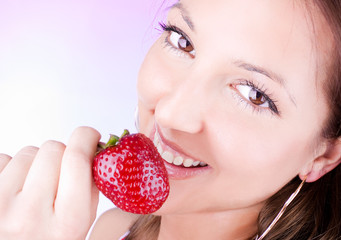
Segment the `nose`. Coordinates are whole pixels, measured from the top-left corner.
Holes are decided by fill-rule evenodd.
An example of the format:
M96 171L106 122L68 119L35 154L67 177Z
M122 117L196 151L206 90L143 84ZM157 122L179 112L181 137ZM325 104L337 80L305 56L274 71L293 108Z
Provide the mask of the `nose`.
M205 103L205 91L203 91L203 87L197 82L188 79L185 81L183 81L176 86L164 96L160 98L155 108L155 119L158 124L163 128L180 131L193 134L201 132L203 130L205 123L204 113L206 108Z

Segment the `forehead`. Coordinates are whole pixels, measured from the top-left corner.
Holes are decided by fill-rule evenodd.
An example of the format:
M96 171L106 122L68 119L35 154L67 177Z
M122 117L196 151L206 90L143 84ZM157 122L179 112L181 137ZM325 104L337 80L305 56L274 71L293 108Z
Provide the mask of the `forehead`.
M320 21L315 21L313 25L310 16L303 1L287 0L213 0L209 1L205 0L183 0L179 2L183 8L182 15L187 16L192 20L196 34L193 41L196 45L196 35L198 40L198 47L204 46L208 44L207 48L214 46L219 49L219 53L228 56L246 58L247 61L255 62L259 65L269 67L275 71L279 71L289 79L295 79L299 76L305 76L310 79L316 77L316 71L318 54L317 50L316 36L320 36L319 42L323 45L324 39L327 35L322 35L315 33L319 28ZM179 18L179 14L174 13L173 17L171 12L170 19L175 18ZM321 45L318 49L321 53L326 51L321 51ZM179 13L179 8L174 11Z
M245 24L257 28L254 30L259 30L259 27L266 27L270 30L274 28L286 31L286 32L291 31L294 25L300 25L300 27L307 28L307 14L306 14L304 1L286 0L217 0L181 0L175 5L180 7L183 13L193 15L196 21L200 23L203 28L206 21L212 29L211 23L214 23L219 26L227 28L239 27Z

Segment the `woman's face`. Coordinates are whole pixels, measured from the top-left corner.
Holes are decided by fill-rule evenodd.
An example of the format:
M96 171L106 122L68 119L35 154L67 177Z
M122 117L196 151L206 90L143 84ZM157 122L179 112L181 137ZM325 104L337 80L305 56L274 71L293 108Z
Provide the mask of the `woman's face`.
M316 40L314 35L320 31L320 23L315 21L313 30L309 15L299 1L247 0L184 0L170 10L167 21L163 24L164 32L151 48L143 64L139 75L138 86L140 131L151 137L156 142L164 159L172 163L166 163L170 178L171 193L168 200L160 212L194 212L221 211L258 206L301 172L304 167L315 158L317 141L324 121L328 112L321 88L325 58L329 50L323 43L323 39Z

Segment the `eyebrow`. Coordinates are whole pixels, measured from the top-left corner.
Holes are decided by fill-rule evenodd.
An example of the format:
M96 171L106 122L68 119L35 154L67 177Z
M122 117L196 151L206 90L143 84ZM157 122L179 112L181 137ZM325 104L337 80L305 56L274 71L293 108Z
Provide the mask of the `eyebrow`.
M239 60L233 62L237 67L241 68L250 72L253 72L258 73L276 82L285 89L292 103L297 107L296 102L294 97L293 96L289 91L286 86L286 82L284 78L278 74L270 70L268 70L262 67L258 66ZM174 9L179 9L182 17L192 31L195 32L195 26L189 15L188 11L180 1L179 1L168 8L171 10Z
M238 60L233 62L237 67L244 69L251 72L255 72L263 75L269 78L278 83L283 87L285 87L285 82L284 78L277 74L273 72L262 67L257 66L243 61Z
M195 32L195 27L193 21L191 19L187 10L181 2L178 2L176 3L169 8L171 9L175 9L175 8L180 10L183 20L185 21L191 30Z

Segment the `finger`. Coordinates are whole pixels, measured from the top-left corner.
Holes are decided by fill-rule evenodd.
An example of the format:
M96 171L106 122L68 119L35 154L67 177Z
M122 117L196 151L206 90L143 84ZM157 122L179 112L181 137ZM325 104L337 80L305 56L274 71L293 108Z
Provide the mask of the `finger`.
M44 204L53 205L57 190L59 178L60 170L61 163L65 148L65 145L62 143L54 141L46 141L41 147L36 156L28 173L22 192L30 201L35 202L39 204Z
M0 176L0 192L5 195L12 194L16 194L21 191L25 181L27 174L32 163L39 149L35 147L25 147L18 152L7 165L5 169L2 172Z
M12 159L11 158L9 155L4 154L0 154L0 173L1 173L3 169L7 166L8 162Z
M86 214L85 218L88 217L91 206L94 196L94 184L92 178L92 161L94 157L100 137L100 134L94 129L86 127L82 127L75 130L70 139L64 154L62 162L60 179L59 183L57 196L55 206L56 209L63 209L61 214L66 213L69 219L80 218Z

